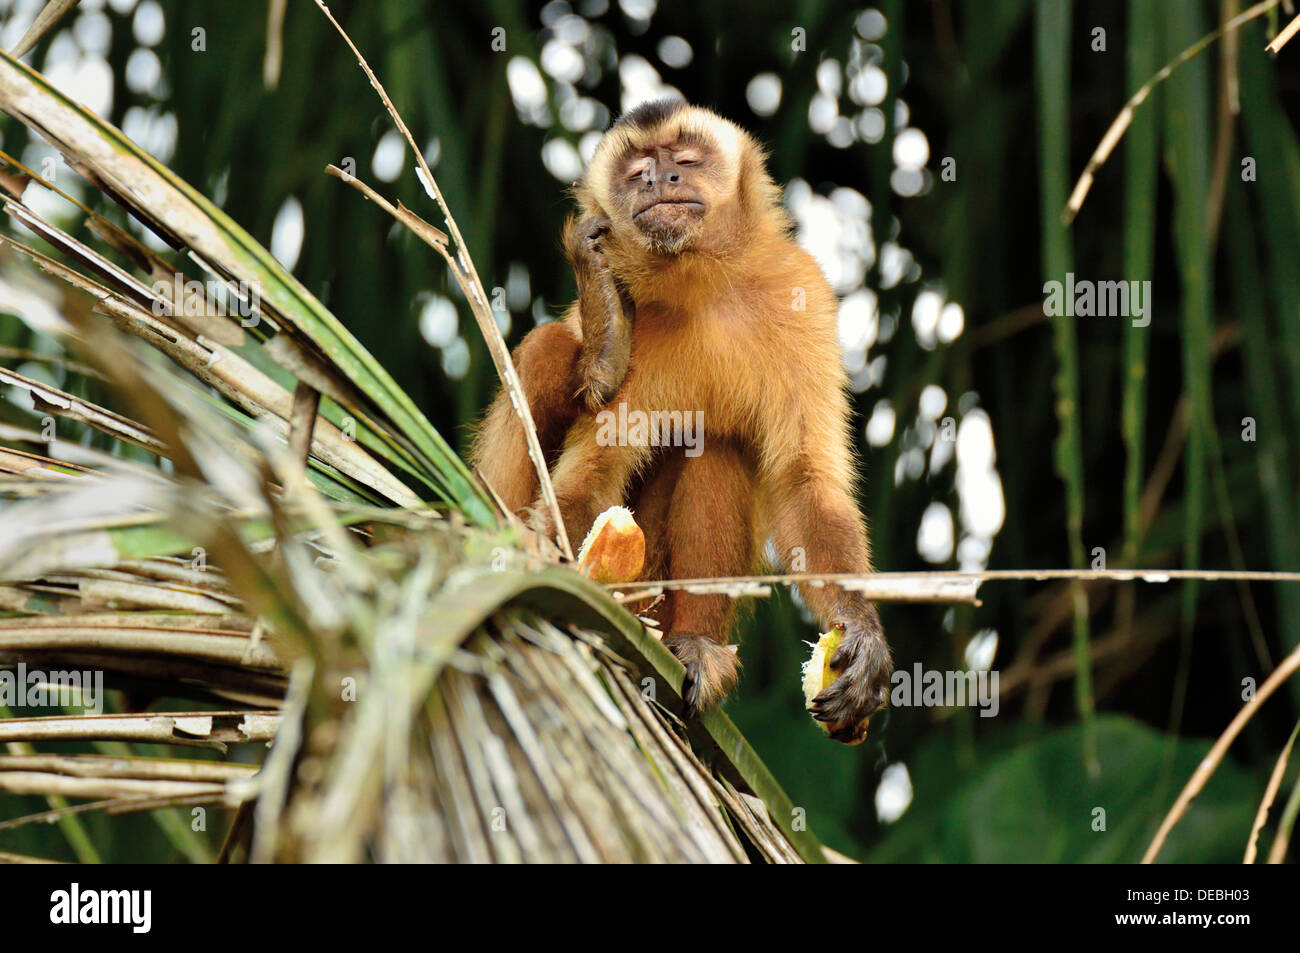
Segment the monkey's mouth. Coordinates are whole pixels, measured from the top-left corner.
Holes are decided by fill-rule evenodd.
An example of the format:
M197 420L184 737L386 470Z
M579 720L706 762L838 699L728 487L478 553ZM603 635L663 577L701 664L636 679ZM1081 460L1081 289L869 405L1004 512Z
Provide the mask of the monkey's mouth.
M690 212L703 212L704 204L698 201L685 199L661 199L643 208L634 214L633 218L638 220L642 216L657 209L665 209L674 208Z

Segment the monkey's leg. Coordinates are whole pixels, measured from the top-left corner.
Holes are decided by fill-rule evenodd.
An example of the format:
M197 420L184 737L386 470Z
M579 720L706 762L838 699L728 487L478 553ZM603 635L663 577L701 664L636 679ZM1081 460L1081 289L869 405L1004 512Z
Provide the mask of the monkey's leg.
M668 520L669 572L671 578L744 575L753 568L753 468L739 450L724 442L713 441L698 458L686 458L672 496ZM738 680L739 661L734 646L728 645L735 601L723 594L701 595L673 589L668 595L670 623L663 642L686 667L683 697L693 713L715 704L730 692Z
M828 584L820 587L800 585L800 591L806 603L824 626L843 625L845 634L830 664L839 677L815 698L811 709L815 717L829 724L832 738L851 741L859 724L887 700L893 661L874 605L861 594ZM858 510L849 492L829 479L809 472L783 479L784 491L774 496L773 537L784 565L803 555L806 573L864 573L871 572L866 532Z
M513 358L537 431L542 451L549 459L560 447L581 406L574 397L578 388L576 368L581 345L573 331L561 321L538 326L526 336L514 353ZM471 459L511 512L523 517L540 493L534 466L529 459L522 425L508 395L503 390L494 400L476 436Z
M630 504L636 521L645 536L646 558L641 578L646 581L667 578L670 572L668 534L668 523L671 501L685 458L681 452L661 453L648 468L646 476L633 490ZM661 632L666 632L671 624L671 603L666 594L657 600L652 598L628 604L630 611L651 616L659 622Z
M578 380L580 395L590 409L597 410L613 397L626 377L630 361L632 328L635 307L631 298L610 269L605 254L604 244L612 230L608 219L590 217L567 223L564 236L566 253L574 270L579 296L578 304L583 340L578 362Z

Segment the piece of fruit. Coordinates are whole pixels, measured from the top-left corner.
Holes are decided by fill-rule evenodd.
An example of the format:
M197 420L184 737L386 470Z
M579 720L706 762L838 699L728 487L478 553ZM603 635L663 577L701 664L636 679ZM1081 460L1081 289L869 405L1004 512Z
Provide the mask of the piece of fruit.
M843 627L837 626L820 636L809 658L802 663L802 685L806 707L810 709L813 701L823 690L834 682L837 676L830 663L844 635ZM850 746L861 744L866 738L869 722L868 718L855 725L851 737L842 742ZM841 728L841 726L817 720L817 724L828 734Z
M645 556L645 539L630 510L620 505L610 508L598 516L583 542L578 555L578 569L598 584L611 584L635 581L643 571Z

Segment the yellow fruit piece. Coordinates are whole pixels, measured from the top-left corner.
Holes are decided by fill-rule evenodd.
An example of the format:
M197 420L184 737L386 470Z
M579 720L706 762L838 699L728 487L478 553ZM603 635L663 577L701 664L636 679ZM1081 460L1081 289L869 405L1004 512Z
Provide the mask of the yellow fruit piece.
M582 544L578 556L578 569L597 583L610 584L629 582L638 578L644 566L645 552L644 534L626 507L616 506L608 509L597 518Z
M844 635L843 626L837 626L822 634L814 647L811 655L802 665L802 686L806 705L810 710L813 701L823 690L834 682L837 676L830 663ZM860 744L865 740L869 718L864 720L855 729L852 740L843 742L850 746ZM841 726L817 720L817 724L828 734Z
M834 681L835 676L830 667L829 663L843 636L843 628L838 626L820 636L809 659L802 663L802 684L806 706L810 707L814 698L827 686Z

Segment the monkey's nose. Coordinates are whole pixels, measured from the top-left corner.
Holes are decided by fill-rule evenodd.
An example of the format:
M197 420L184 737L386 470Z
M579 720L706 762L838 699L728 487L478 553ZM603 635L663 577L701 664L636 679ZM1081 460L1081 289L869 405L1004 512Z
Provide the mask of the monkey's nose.
M676 172L669 172L666 177L669 184L675 185L680 183L681 179L680 173Z

